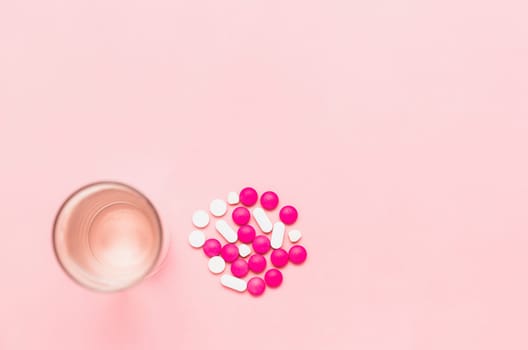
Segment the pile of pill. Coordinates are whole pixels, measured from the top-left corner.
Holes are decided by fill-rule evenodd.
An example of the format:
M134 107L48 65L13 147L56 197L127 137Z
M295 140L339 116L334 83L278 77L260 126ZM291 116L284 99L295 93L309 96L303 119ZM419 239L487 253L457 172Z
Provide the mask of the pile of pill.
M230 273L223 274L220 279L220 283L226 287L239 292L247 291L254 296L258 296L264 293L266 287L275 288L279 287L283 281L281 269L289 263L296 264L301 264L307 259L307 250L301 245L297 244L302 236L300 231L292 228L288 230L287 236L292 245L286 250L285 238L287 229L297 221L298 215L297 209L290 205L282 206L278 212L278 219L274 222L270 218L279 205L279 197L274 191L263 192L259 199L258 191L251 187L247 187L238 192L230 192L225 200L221 199L216 199L211 202L208 210L196 210L192 217L192 222L196 229L189 234L189 244L195 248L201 248L209 259L208 268L214 274L224 273L227 269ZM209 225L214 227L215 231L220 235L219 239L212 237L206 239L206 229ZM268 252L272 268L266 270L268 263ZM232 223L227 221L230 215Z

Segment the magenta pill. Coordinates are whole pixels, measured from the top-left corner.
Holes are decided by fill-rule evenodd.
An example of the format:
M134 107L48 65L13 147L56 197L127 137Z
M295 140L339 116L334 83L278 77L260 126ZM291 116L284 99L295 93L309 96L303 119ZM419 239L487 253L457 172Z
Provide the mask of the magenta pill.
M260 236L255 237L252 244L254 251L260 254L266 254L269 250L271 246L270 241L267 236L262 235L258 235Z
M296 264L300 264L304 262L306 260L307 256L307 252L305 248L303 246L299 245L295 245L290 248L289 253L289 258L292 263Z
M275 269L270 269L265 273L265 277L264 278L267 285L272 288L276 288L280 286L281 285L283 280L283 276L281 272L279 270Z
M218 256L220 253L222 248L221 243L216 239L212 238L206 240L203 246L203 250L205 254L209 257Z
M278 196L275 192L271 191L266 191L268 192L263 193L260 199L261 206L265 209L267 210L271 210L275 209L278 205L279 200Z
M246 276L247 275L249 271L249 267L247 262L243 259L240 258L236 260L231 264L231 273L236 277L242 278Z
M262 255L256 254L250 257L248 261L248 266L251 271L258 274L265 270L267 263L266 264L266 259Z
M262 294L265 291L266 285L263 279L259 277L253 277L248 281L247 285L247 289L250 294L254 296L258 296Z
M239 256L239 252L238 248L235 244L229 243L225 245L224 245L221 250L221 255L223 259L227 262L231 262L235 261L238 257Z
M234 222L238 225L245 225L249 223L251 215L248 209L244 207L238 207L233 210L232 214L232 218Z
M279 213L280 218L283 223L289 225L293 224L297 220L298 214L297 210L292 206L285 206L283 207L282 207Z
M242 225L238 230L237 235L238 233L238 238L241 242L246 243L250 243L254 240L256 233L255 229L250 225Z
M252 206L257 202L258 198L258 194L256 190L255 189L250 187L245 187L247 188L242 189L239 195L240 202L245 205L248 206Z
M279 268L284 266L288 263L289 257L289 255L287 251L281 248L274 250L271 254L270 260L274 266Z

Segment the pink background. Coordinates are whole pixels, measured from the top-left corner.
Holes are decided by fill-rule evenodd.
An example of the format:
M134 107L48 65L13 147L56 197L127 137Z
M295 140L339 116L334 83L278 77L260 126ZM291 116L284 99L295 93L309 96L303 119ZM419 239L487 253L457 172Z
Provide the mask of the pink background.
M527 251L528 245L528 22L526 1L447 0L351 1L144 0L132 1L3 0L0 4L0 218L2 225L0 251L0 349L231 349L235 346L251 349L528 349ZM166 268L156 277L127 292L109 295L91 293L77 286L62 273L52 254L50 232L53 217L62 200L75 188L98 179L122 180L141 189L154 201L173 240ZM257 299L224 290L206 269L206 258L186 244L192 210L247 184L275 190L301 210L299 224L311 256L303 267L286 269L284 286Z

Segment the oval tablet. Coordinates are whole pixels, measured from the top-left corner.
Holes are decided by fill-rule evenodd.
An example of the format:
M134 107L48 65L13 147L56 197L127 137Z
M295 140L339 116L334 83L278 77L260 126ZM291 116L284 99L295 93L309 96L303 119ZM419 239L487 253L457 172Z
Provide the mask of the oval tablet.
M262 231L262 232L266 233L270 233L271 232L273 228L273 224L272 223L263 209L259 207L253 209L253 215L258 225Z
M271 247L275 249L277 249L281 247L283 243L285 231L285 227L284 223L280 222L276 222L273 226L273 228L271 236Z
M195 248L199 248L203 246L205 242L205 236L203 232L198 230L195 230L194 232L193 230L189 236L189 242L191 246Z
M245 280L229 275L226 274L221 277L221 284L226 287L234 290L240 292L244 292L247 288L247 284Z
M226 202L220 199L214 199L210 204L210 211L214 216L219 217L224 216L227 211L227 206Z
M226 264L224 260L219 256L215 256L211 258L210 259L208 263L208 267L211 272L215 274L219 274L225 270Z
M222 220L218 220L215 225L216 229L229 243L233 243L237 241L238 239L237 233L232 229L226 221Z
M203 228L207 226L209 223L209 216L205 210L198 210L196 211L195 211L192 217L192 222L195 226L199 228Z

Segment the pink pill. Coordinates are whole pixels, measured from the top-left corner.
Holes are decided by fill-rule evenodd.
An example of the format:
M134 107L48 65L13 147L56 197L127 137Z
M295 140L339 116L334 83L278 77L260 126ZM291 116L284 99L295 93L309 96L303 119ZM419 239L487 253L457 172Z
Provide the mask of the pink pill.
M260 236L255 237L252 244L254 251L260 254L266 254L269 250L271 246L270 241L267 236L262 235L258 235Z
M224 245L221 250L221 255L223 259L227 262L232 262L236 260L238 258L239 254L238 248L235 244L229 243L225 245Z
M270 258L271 261L274 266L279 268L284 266L288 263L289 255L287 251L281 248L278 249L273 251Z
M243 207L238 207L233 210L232 214L232 218L234 222L238 225L244 225L248 224L251 216L249 211L247 208Z
M279 214L281 221L285 224L289 225L293 224L297 220L298 214L297 210L292 206L285 206L283 207L282 207Z
M231 270L232 274L236 277L242 278L246 276L247 275L249 271L249 267L247 262L243 259L239 258L233 262L231 266Z
M261 255L257 254L250 256L248 263L249 269L253 272L258 274L265 270L267 264L266 262L266 258Z
M283 276L281 272L279 270L275 269L270 269L265 273L265 277L264 278L267 285L272 288L276 288L280 286L281 285L283 280Z
M289 253L289 258L292 263L296 264L300 264L304 262L306 260L307 256L307 252L305 248L303 246L299 245L295 245L290 248Z
M268 192L263 193L260 199L260 202L263 208L267 210L271 210L275 209L278 205L279 200L278 195L274 192L270 191L266 191Z
M254 296L260 296L265 291L266 285L263 279L259 277L253 277L248 281L247 285L247 289L250 294Z
M246 243L250 243L254 240L256 233L255 229L250 225L242 225L238 230L238 237L241 242Z
M218 256L220 253L222 248L221 243L216 239L212 238L206 240L203 246L203 250L205 254L209 257Z
M247 188L242 189L239 195L240 202L245 205L248 206L252 206L257 202L258 198L258 194L256 190L255 189L250 187L245 187Z

